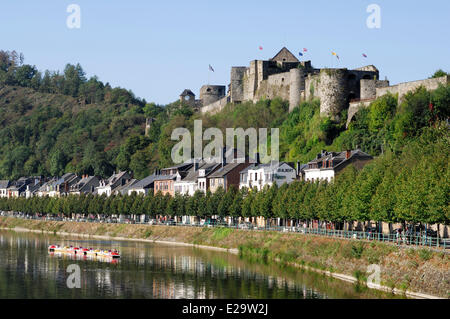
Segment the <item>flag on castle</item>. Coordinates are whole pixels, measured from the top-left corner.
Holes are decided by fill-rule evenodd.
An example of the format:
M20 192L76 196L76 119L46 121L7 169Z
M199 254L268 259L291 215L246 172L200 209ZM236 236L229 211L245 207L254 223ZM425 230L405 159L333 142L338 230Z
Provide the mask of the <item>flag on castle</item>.
M332 51L332 55L337 56L335 57L339 60L340 59L338 55L336 55L338 54Z
M263 47L261 46L259 46L259 50L263 50Z
M367 55L363 53L364 54L362 54L364 58L365 58L369 57Z
M303 52L308 52L307 48L303 48Z
M301 52L298 53L300 54L298 55L303 56L303 53Z
M209 64L209 69L210 71L215 72L212 66Z

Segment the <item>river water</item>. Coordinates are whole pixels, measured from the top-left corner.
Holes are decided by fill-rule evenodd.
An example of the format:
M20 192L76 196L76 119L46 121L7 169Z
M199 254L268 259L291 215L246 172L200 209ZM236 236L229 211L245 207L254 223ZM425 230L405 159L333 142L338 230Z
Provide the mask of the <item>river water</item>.
M267 265L243 260L239 256L222 252L181 246L121 241L90 240L83 238L5 231L0 231L0 298L95 298L206 299L218 298L247 299L270 299L274 298L291 299L350 298L394 298L395 296L361 287L317 274L271 264ZM113 263L107 260L77 258L49 254L47 248L49 244L70 245L106 249L120 249L121 259ZM79 265L81 288L68 288L67 282L72 272L67 272L68 267L74 264Z

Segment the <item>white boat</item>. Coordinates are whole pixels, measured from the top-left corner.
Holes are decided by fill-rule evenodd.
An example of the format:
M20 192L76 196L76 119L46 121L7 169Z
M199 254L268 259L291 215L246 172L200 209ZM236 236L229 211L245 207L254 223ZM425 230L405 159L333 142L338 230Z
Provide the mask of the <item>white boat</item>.
M79 247L67 246L62 247L58 245L51 245L48 247L48 251L51 252L66 254L70 254L83 256L95 256L111 258L116 259L116 258L120 258L120 254L118 250L114 249L115 250L103 250L88 248Z

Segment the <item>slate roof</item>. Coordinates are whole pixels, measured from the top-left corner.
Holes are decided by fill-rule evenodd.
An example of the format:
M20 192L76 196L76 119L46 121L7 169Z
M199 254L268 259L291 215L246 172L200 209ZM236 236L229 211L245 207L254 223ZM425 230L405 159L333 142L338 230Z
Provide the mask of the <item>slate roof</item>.
M90 176L83 178L80 180L75 184L70 187L70 191L83 191L85 186L91 182L94 178L97 178L94 176ZM94 188L99 186L97 181L97 185L91 185L95 187Z
M53 177L52 179L44 183L39 189L39 191L47 191L46 187L49 186L53 186L57 182L56 178Z
M128 189L140 189L149 188L150 185L153 184L157 176L158 175L153 174L139 181L131 187Z
M173 174L171 175L159 175L156 177L155 177L154 181L171 180L173 180L177 178L177 174Z
M256 164L253 164L244 169L239 173L241 174L246 173L250 170L254 170L263 168L265 170L272 170L275 166L273 164L269 163L265 164L258 164L256 167ZM292 168L294 169L295 164L286 162L281 162L275 167L277 168L278 168L283 165L286 164Z
M8 180L0 180L0 188L5 189L9 187L10 183L10 181Z
M179 171L188 170L193 164L191 163L184 163L170 167L162 169L162 170L166 171L167 170L181 170Z
M320 156L320 157L313 160L307 163L309 164L306 165L312 164L321 163L325 160L331 161L333 165L332 167L322 168L320 169L334 169L341 165L345 162L355 157L372 159L373 157L366 153L358 149L356 150L352 150L349 158L348 159L346 158L347 152L348 151L336 152L323 152Z
M218 178L226 176L229 173L241 164L242 163L229 163L231 164L227 164L223 167L217 170L208 177L212 178Z
M116 193L121 193L119 194L123 195L127 194L128 190L134 185L138 182L140 181L136 179L131 179L128 183L122 186L119 186L114 189L115 194Z
M195 95L191 90L187 89L186 89L179 95L182 96L187 96L187 95L191 96L195 96Z
M107 181L106 185L110 185L114 184L117 180L121 179L127 172L125 171L121 171L123 172L115 173L110 177L107 180Z
M39 190L42 185L40 184L37 184L33 185L29 185L29 187L28 191L31 191L29 192L34 193Z
M295 55L291 52L285 47L284 47L269 61L277 61L283 57L281 56L285 56L287 59L286 61L290 60L290 62L300 62Z
M196 182L199 177L200 170L205 170L205 176L203 177L207 177L213 169L217 167L220 164L214 163L209 164L203 161L199 163L197 170L196 171L194 166L191 167L188 171L184 172L185 174L184 178L182 178L181 182ZM180 175L183 177L183 174Z

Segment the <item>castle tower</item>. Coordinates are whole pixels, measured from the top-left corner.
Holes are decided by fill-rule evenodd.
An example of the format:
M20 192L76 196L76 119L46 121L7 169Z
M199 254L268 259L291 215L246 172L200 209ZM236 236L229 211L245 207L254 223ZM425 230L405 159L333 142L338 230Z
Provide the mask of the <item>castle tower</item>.
M226 94L226 88L225 86L213 85L205 85L201 87L200 92L200 99L202 100L203 106L206 106L215 102L219 100L225 96Z
M305 74L303 69L299 68L295 68L290 70L290 79L289 102L289 112L292 112L295 107L299 105L301 98L301 94L305 89Z
M182 105L186 105L194 107L195 105L195 95L191 90L187 89L185 89L180 95L180 102Z
M246 67L232 67L231 72L230 94L230 102L233 103L239 103L243 101L244 101L244 88L243 81L245 73L247 69Z
M319 76L319 81L318 94L321 100L320 111L321 114L328 115L334 117L347 107L348 103L347 73L347 69L321 69Z

